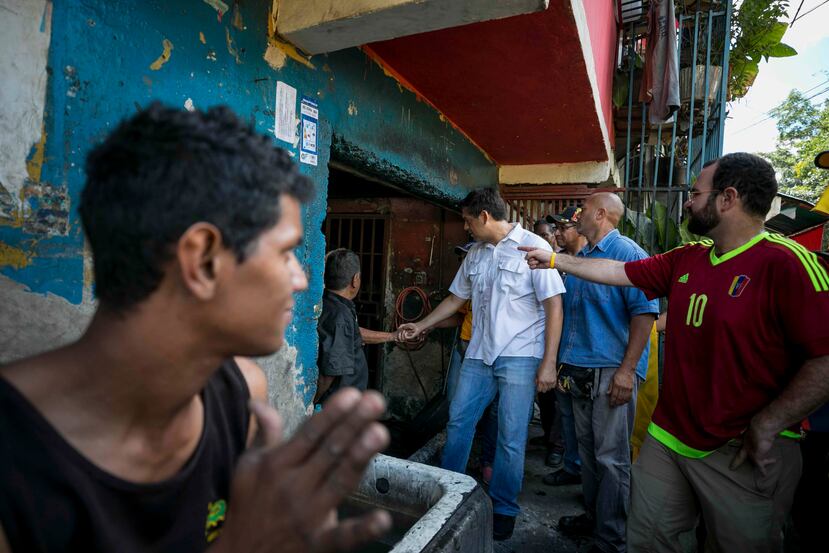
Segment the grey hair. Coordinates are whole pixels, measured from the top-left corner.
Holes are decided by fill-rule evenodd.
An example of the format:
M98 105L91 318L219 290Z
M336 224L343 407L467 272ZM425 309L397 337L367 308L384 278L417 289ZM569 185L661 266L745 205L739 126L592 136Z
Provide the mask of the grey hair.
M360 259L353 251L343 248L339 248L329 252L325 257L324 280L325 287L330 290L341 290L347 287L351 282L354 276L360 272Z

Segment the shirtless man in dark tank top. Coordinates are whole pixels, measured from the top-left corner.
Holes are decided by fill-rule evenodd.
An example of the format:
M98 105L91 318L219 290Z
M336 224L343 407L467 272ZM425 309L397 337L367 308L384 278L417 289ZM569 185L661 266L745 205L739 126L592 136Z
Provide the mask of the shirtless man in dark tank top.
M312 196L312 186L284 151L240 121L226 108L189 112L153 105L127 120L89 154L79 211L93 255L98 309L84 335L76 343L0 368L0 552L105 551L239 551L320 552L349 550L376 538L391 526L389 514L380 511L338 522L334 508L357 484L370 459L388 443L387 433L376 421L385 408L379 394L346 389L329 399L325 410L309 419L290 440L283 439L279 415L265 403L267 382L261 369L246 357L268 355L281 347L292 314L293 294L307 288L306 276L293 252L302 240L301 205Z

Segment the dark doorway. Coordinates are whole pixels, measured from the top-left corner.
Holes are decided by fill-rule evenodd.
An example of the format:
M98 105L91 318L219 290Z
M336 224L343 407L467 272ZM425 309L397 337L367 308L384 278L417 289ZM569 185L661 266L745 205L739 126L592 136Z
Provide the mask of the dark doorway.
M391 331L404 321L419 318L443 299L459 265L453 248L468 241L461 217L449 206L418 197L401 188L357 171L338 161L332 161L329 167L327 216L320 227L326 238L326 251L341 247L351 249L360 257L363 278L361 290L355 301L360 325L374 331ZM433 330L422 343L407 346L387 344L366 347L370 387L377 389L386 397L388 408L385 423L392 435L393 446L387 453L405 458L440 429L438 423L430 424L431 404L440 403L446 371L456 332L454 327Z
M386 198L403 195L401 191L387 186L381 182L370 179L336 162L329 165L328 200L328 214L322 225L322 231L326 240L326 252L339 248L347 248L356 253L360 259L361 269L361 288L354 302L357 310L359 326L371 330L384 330L386 318L385 299L388 260L389 222L389 211L372 202L371 198ZM365 345L365 351L369 369L369 387L382 390L382 371L383 345Z

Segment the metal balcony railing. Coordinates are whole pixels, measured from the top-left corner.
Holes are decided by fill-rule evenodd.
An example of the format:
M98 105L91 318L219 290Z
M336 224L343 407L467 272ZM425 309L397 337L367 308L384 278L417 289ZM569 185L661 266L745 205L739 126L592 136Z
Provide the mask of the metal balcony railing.
M619 90L619 78L627 81L627 97L624 105L615 107L616 163L624 189L624 200L628 210L621 229L653 254L678 244L682 207L691 184L707 161L719 157L722 152L726 109L732 0L676 0L676 24L679 71L680 107L670 120L656 124L650 123L648 115L649 105L639 101L639 89L643 73L647 39L647 18L649 2L645 0L622 0L623 27L614 90Z

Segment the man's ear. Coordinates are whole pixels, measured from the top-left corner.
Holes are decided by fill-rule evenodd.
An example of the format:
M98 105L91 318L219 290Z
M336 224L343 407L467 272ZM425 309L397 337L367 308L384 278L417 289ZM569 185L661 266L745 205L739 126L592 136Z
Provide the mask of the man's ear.
M478 217L480 220L482 224L486 225L488 221L491 217L488 211L484 210L482 210Z
M224 248L221 233L218 228L209 223L199 222L188 228L178 240L176 253L183 285L192 295L201 300L208 300L214 297L220 272L230 260L231 253Z
M355 288L359 288L361 284L361 274L362 273L359 272L355 273L351 280L351 286Z
M740 199L739 193L737 192L736 188L732 187L726 187L719 195L723 200L722 210L726 211L730 209L735 206Z

